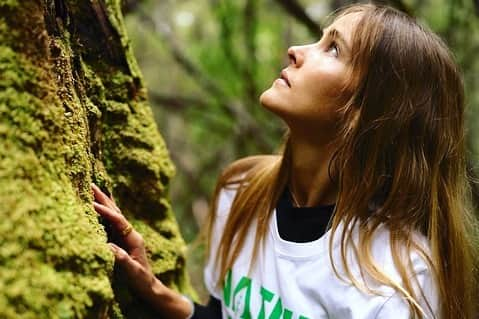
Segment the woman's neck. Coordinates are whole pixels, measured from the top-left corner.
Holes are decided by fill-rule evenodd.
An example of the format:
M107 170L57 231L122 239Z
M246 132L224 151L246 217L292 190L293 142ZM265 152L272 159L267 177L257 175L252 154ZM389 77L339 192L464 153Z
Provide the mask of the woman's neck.
M317 141L312 142L306 138L290 134L291 168L289 184L289 188L295 200L301 206L311 206L335 204L337 195L337 186L331 181L328 170L330 161L333 154L334 148L330 143L317 143Z

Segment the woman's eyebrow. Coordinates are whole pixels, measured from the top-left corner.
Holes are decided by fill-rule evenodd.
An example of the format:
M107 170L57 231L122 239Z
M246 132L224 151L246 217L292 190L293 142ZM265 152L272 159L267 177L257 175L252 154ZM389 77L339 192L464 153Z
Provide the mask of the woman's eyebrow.
M351 52L351 50L347 42L344 37L338 30L334 28L323 30L327 32L326 33L327 37L329 37L337 41L342 42L343 47L349 52Z

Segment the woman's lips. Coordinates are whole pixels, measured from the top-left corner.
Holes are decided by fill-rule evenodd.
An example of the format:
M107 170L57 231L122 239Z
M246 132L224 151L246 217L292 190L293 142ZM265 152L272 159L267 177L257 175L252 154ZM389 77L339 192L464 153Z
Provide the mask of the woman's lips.
M279 84L289 88L289 84L288 83L285 79L281 78L278 78L274 81L278 83L279 83Z
M291 87L288 77L288 75L285 69L283 69L280 74L280 78L279 79L285 82L288 87Z

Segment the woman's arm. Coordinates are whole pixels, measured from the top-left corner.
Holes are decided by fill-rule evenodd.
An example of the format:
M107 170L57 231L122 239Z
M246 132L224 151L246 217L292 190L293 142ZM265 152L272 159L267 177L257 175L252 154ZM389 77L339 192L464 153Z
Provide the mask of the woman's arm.
M136 231L132 227L115 203L113 199L104 194L96 185L92 184L92 188L95 198L94 207L96 211L112 225L114 234L120 238L123 248L109 242L109 244L117 262L124 270L128 278L128 282L133 289L139 293L141 297L150 303L154 309L161 313L164 317L181 319L190 318L193 312L192 303L185 298L180 294L170 289L154 276L148 261L142 236Z

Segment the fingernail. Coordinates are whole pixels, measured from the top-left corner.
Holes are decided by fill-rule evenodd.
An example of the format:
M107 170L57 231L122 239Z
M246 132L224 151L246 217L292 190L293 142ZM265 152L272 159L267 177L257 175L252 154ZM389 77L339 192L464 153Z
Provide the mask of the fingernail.
M111 250L112 250L115 254L118 250L115 244L111 243L108 243L109 246Z

